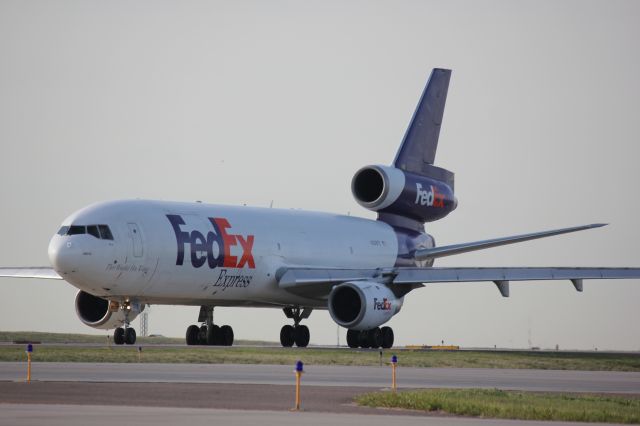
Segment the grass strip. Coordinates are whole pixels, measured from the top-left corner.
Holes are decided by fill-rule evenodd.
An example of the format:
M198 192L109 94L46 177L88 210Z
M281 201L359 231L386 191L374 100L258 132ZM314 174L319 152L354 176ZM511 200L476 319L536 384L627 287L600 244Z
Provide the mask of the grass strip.
M477 389L435 389L397 392L378 392L361 395L355 400L358 404L371 407L398 408L464 416L527 420L567 421L640 424L640 399L631 397L590 395L586 394L547 393Z
M379 351L373 350L298 348L258 347L228 347L184 346L168 347L148 346L141 343L133 346L95 346L35 345L33 357L35 362L106 362L125 363L138 362L138 345L143 347L141 362L152 363L207 363L266 364L293 365L299 358L309 365L379 366L381 361ZM454 352L397 350L383 351L382 362L386 364L393 353L399 356L399 367L427 367L541 369L599 371L640 371L640 356L634 354L507 352L484 352L458 351ZM0 345L0 361L25 361L26 357L24 345Z
M34 342L67 344L72 343L86 343L103 344L107 345L109 341L106 334L102 335L79 334L65 333L55 333L26 331L12 332L0 331L0 342ZM185 338L168 337L157 335L143 337L138 335L136 345L157 344L185 344ZM254 345L263 346L274 344L270 342L245 340L237 340L237 344Z

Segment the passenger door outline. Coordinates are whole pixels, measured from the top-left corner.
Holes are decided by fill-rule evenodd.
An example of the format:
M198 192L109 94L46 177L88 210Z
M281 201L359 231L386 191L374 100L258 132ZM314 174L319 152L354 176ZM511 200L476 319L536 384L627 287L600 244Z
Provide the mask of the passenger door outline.
M143 251L143 245L142 236L139 229L138 225L131 222L127 224L129 231L129 235L132 241L132 251L133 257L139 258L143 256L144 252Z

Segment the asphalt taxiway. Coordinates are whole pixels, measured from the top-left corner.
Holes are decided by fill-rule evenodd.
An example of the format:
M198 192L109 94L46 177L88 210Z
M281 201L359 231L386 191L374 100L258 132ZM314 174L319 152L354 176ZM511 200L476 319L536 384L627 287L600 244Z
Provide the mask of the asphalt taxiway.
M404 388L491 388L534 391L613 393L640 394L640 373L634 372L504 369L444 368L404 368L400 366L398 370L398 384ZM124 382L147 383L211 383L289 385L293 382L293 366L276 365L202 364L90 363L34 363L32 371L34 380L65 382ZM330 366L306 365L303 381L306 386L336 386L382 388L390 386L391 376L390 367ZM23 381L26 374L26 363L4 362L0 364L0 381Z

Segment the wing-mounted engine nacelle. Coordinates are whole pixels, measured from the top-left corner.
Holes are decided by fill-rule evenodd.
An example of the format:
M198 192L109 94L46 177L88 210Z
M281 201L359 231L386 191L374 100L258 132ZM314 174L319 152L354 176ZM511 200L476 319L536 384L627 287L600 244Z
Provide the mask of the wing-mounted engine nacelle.
M145 305L135 304L130 304L125 308L120 306L119 302L111 302L105 299L95 296L83 291L79 291L76 296L75 301L76 312L79 318L84 324L97 329L111 329L123 326L126 320L133 321L144 309Z
M368 330L384 324L400 311L403 303L403 298L396 298L392 291L384 285L376 282L355 281L341 284L333 288L329 295L328 306L331 317L338 324L343 327L354 330Z
M431 166L430 170L442 174L443 179L437 179L433 177L424 176L404 171L398 168L380 165L372 165L361 168L353 177L351 187L353 196L360 205L370 210L407 217L422 223L438 220L446 216L457 207L457 201L454 195L453 186L453 173ZM445 181L444 176L449 182Z

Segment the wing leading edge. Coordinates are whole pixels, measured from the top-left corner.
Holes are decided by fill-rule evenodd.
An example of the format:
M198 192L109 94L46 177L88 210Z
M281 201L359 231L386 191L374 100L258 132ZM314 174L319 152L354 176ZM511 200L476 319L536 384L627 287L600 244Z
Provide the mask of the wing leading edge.
M625 279L640 278L640 268L555 267L445 267L423 268L400 267L385 269L329 269L291 268L283 270L278 275L279 286L297 294L315 297L322 293L327 293L332 286L348 281L369 280L378 281L390 286L417 286L430 283L474 282L494 282L504 298L509 296L509 281L518 281L570 280L578 291L583 291L583 279Z
M606 226L606 224L592 224L588 225L538 232L498 238L466 243L416 250L414 257L417 260L422 261L441 257L455 255L480 250L537 239L601 227Z
M63 278L56 272L50 267L0 267L0 277L28 278L51 279L62 280Z

